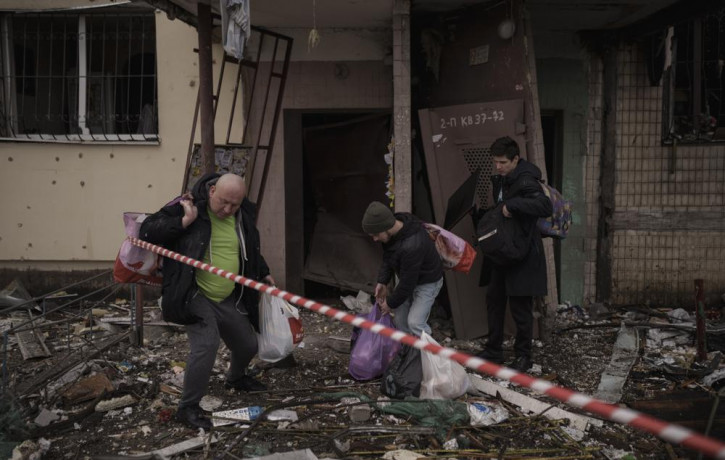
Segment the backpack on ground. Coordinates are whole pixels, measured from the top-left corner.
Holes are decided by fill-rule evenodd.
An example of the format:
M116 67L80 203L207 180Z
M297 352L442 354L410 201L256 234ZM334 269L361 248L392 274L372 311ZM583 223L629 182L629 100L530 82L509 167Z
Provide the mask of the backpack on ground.
M537 222L537 226L542 236L562 239L566 238L567 234L572 222L572 205L571 201L564 199L560 192L546 183L541 182L541 186L544 193L551 202L553 209L552 215L546 218L539 218Z
M383 374L381 382L381 392L385 395L394 398L403 399L409 396L420 397L421 384L423 375L422 370L421 350L405 345L403 345L392 360Z
M513 218L506 218L503 214L503 203L499 203L496 207L486 212L477 224L476 232L479 246L483 255L497 265L506 266L513 265L521 261L527 256L531 246L531 238L527 236L520 222Z

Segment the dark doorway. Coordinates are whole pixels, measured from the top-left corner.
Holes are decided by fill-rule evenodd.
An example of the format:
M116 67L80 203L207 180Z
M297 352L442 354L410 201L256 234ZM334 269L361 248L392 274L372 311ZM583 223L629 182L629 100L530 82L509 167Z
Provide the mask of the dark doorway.
M541 112L541 121L545 155L548 183L555 188L560 191L562 190L563 174L562 168L563 160L563 112L559 110L547 110ZM557 281L557 292L561 292L561 240L554 238L553 244L555 259L555 266Z
M389 113L374 112L308 111L286 110L285 115L285 144L286 244L287 288L294 292L306 292L312 289L319 290L321 284L340 289L373 291L378 267L381 260L381 248L362 232L360 221L366 207L373 200L387 202L386 191L388 168L384 158L391 136L391 122Z

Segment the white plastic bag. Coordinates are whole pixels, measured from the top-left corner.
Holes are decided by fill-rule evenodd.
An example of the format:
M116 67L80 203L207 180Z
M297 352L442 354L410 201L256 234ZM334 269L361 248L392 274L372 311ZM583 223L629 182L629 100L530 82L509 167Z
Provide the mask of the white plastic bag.
M468 389L469 379L466 371L464 367L458 363L442 357L423 351L421 354L423 376L420 395L420 399L454 399L465 394ZM439 345L428 333L422 332L421 338L424 342Z
M294 349L293 337L288 318L287 313L291 307L281 298L266 294L262 294L259 305L259 326L260 332L258 335L258 355L261 360L269 362L276 362L288 356Z

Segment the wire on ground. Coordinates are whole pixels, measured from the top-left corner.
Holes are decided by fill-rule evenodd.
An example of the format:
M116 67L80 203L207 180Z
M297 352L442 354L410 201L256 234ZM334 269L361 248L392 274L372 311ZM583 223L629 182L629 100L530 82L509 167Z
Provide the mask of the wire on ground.
M428 343L416 337L349 314L331 307L285 291L221 269L136 238L128 238L132 244L163 256L209 272L270 295L276 296L299 306L390 338L396 341L457 362L475 371L506 380L554 398L568 405L582 409L615 422L628 425L640 430L653 434L670 443L678 444L716 458L725 459L725 443L697 433L684 427L669 423L633 410L617 406L553 384L450 348Z

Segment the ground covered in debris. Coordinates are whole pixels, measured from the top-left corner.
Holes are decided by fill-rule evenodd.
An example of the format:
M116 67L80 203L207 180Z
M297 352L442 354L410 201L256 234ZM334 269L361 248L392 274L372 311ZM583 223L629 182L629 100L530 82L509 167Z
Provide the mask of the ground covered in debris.
M254 360L251 371L270 388L266 392L238 393L224 388L224 373L230 355L222 345L203 407L213 412L260 409L265 415L254 420L214 427L211 434L188 429L172 419L183 379L187 342L182 328L160 323L158 307L150 301L145 308L146 325L144 347L131 345L128 317L132 309L128 302L118 299L101 303L80 303L71 311L61 310L33 323L34 332L42 337L51 356L24 360L21 351L28 341L10 333L4 366L7 390L2 398L0 421L5 450L26 439L22 453L42 452L47 459L117 458L153 453L165 459L173 456L246 458L309 449L308 457L299 452L296 458L479 458L594 459L695 458L695 452L668 444L651 435L596 418L548 398L491 377L472 377L469 392L453 402L421 400L391 401L381 395L379 381L357 382L348 375L350 326L310 311L301 311L306 337L290 359L274 364ZM589 395L597 394L614 354L620 353L624 323L638 323L635 358L621 387L620 403L663 417L671 415L663 403L675 393L696 412L682 423L703 433L710 419L715 426L725 415L710 413L718 380L725 384L725 369L720 367L719 352L711 352L700 367L694 363L693 333L678 328L673 335L652 334L651 322L657 321L664 325L673 322L665 310L644 312L600 307L597 311L562 305L545 340L537 341L532 375ZM431 318L435 339L443 345L472 353L482 350L482 341L455 340L451 322L440 309ZM472 421L471 407L483 408L490 416ZM1 330L17 324L22 318L0 322ZM330 305L345 309L340 299L325 299ZM510 396L512 390L526 396L522 401ZM483 390L489 385L499 385L490 395ZM560 408L569 418L557 415Z

